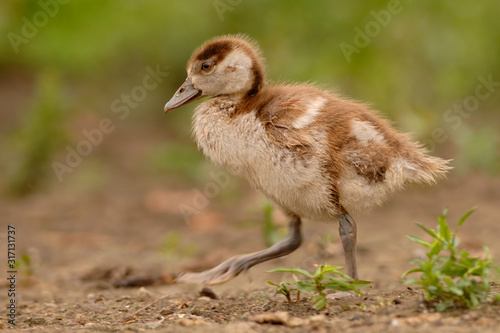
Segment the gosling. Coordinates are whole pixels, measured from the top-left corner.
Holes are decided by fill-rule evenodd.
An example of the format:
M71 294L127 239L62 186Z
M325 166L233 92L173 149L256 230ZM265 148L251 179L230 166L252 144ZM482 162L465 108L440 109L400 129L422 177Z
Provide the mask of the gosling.
M262 56L257 44L245 35L228 35L211 39L195 50L187 65L187 79L165 106L166 112L206 96L213 96L197 106L193 119L193 132L199 148L216 164L224 167L234 174L243 176L289 216L289 233L284 239L267 249L249 254L235 256L204 272L183 274L176 281L182 283L198 283L209 285L224 283L257 264L289 254L298 248L302 242L301 219L317 221L339 220L339 233L344 250L346 274L358 280L356 261L356 224L351 215L382 203L390 194L410 183L434 183L449 170L448 161L427 155L425 150L407 135L398 132L384 119L364 105L308 84L286 84L266 85Z

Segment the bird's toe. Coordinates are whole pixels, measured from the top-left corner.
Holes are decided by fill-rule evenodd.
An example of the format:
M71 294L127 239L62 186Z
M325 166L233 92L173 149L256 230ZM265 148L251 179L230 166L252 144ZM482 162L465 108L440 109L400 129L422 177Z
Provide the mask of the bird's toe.
M205 285L213 285L220 284L226 282L230 280L239 274L243 269L241 265L237 259L237 257L233 257L222 263L216 267L206 271L195 273L185 273L178 277L175 281L177 283L197 283Z

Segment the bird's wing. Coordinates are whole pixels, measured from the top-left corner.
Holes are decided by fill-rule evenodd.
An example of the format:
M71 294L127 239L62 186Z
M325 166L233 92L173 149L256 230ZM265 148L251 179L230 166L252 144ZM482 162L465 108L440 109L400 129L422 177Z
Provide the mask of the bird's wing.
M261 120L266 130L266 133L270 142L280 147L305 152L309 151L311 147L311 138L307 131L303 128L296 126L296 121L304 112L304 105L296 98L288 98L270 103L263 108L261 114Z

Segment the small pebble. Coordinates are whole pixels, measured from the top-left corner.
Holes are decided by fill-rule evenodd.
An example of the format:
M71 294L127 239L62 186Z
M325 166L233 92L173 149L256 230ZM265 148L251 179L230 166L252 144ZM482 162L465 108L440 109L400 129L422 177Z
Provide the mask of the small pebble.
M280 312L268 313L270 312L253 315L249 319L250 321L255 322L259 324L265 324L282 325L286 325L290 316L288 312L282 311L278 311Z
M212 291L213 290L207 287L204 287L200 292L200 296L205 296L210 298L211 299L216 299L218 298L216 294Z
M175 312L175 308L173 307L167 307L169 308L164 308L160 311L160 315L165 316L167 316L174 313Z
M137 295L140 301L144 301L152 297L152 294L144 287L142 287L137 291Z
M84 325L87 323L87 319L85 315L83 314L77 314L74 319L74 320L77 324Z
M178 321L178 323L182 326L190 327L191 326L202 326L207 324L208 323L204 320L200 319L191 319L183 318Z

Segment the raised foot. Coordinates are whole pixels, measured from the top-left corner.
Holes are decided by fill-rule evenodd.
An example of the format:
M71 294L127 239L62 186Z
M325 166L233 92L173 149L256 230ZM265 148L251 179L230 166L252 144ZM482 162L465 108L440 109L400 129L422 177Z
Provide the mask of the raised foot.
M230 280L249 268L246 260L242 260L242 256L234 256L215 267L211 269L202 272L194 273L185 273L178 277L174 282L181 283L197 283L205 285L213 285L220 284L226 282Z
M225 261L216 267L206 271L198 273L187 273L180 276L175 280L179 283L199 283L205 285L212 285L224 283L259 263L284 256L292 252L300 246L301 242L301 232L300 228L301 222L299 217L294 217L289 225L289 232L287 236L279 242L267 249L249 254L235 256Z

